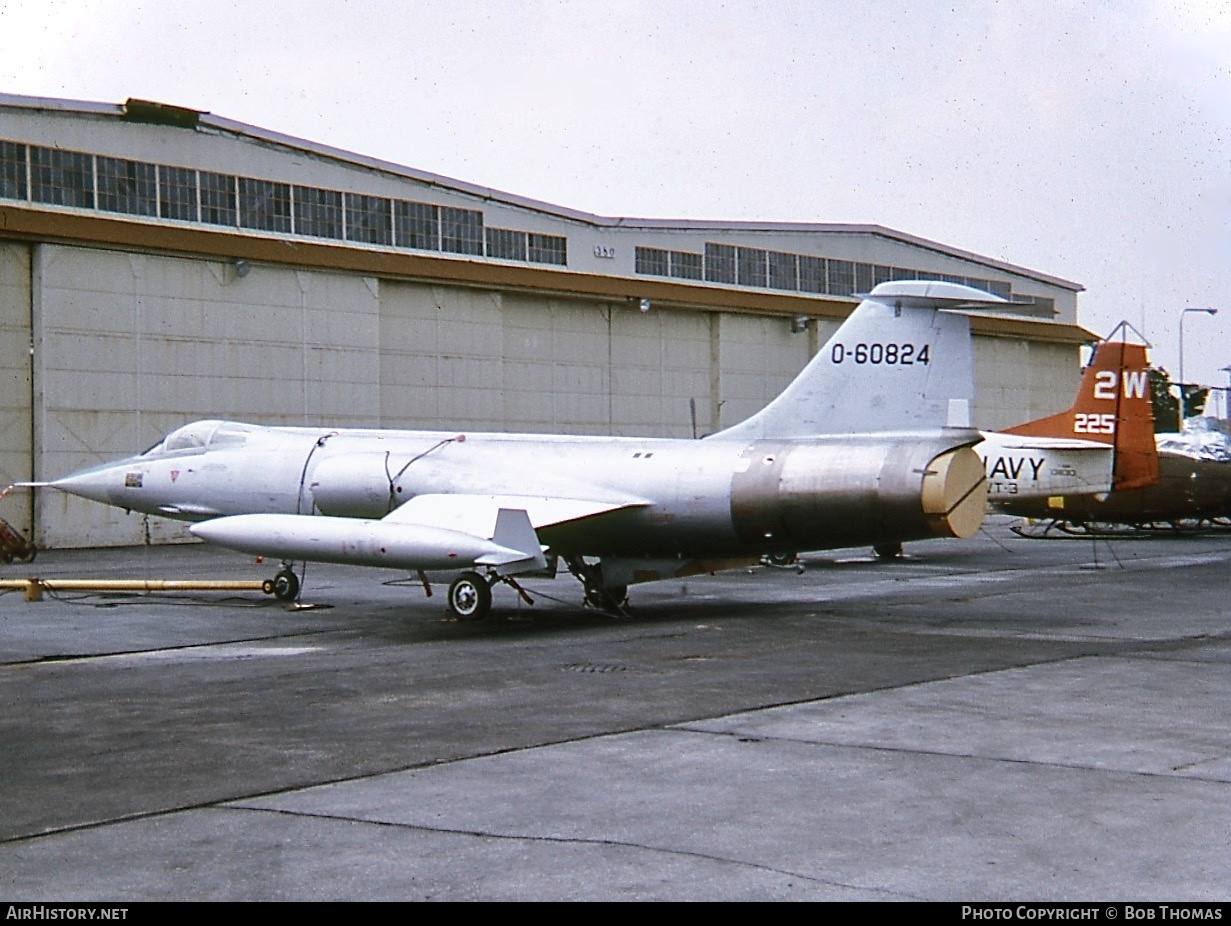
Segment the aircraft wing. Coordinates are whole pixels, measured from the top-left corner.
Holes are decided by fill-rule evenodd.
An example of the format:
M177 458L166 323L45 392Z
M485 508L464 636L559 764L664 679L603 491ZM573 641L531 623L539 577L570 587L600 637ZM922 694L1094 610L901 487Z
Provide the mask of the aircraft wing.
M525 510L535 530L567 522L580 520L613 511L646 506L649 502L639 499L628 499L620 501L607 501L535 496L463 494L423 494L412 498L385 517L383 522L423 525L461 532L481 537L492 537L500 509Z

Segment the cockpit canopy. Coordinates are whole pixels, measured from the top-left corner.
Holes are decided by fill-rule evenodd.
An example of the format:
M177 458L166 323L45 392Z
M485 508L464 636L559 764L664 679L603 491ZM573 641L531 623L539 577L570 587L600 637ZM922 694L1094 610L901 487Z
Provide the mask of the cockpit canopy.
M250 435L257 429L253 426L237 422L217 420L201 420L186 425L170 433L161 441L145 452L142 456L152 456L198 450L212 450L226 448L235 448L244 444Z

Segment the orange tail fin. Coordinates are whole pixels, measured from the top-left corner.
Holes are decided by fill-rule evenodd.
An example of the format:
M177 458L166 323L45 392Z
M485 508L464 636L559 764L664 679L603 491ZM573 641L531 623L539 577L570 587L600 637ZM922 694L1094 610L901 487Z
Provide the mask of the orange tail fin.
M1146 349L1143 345L1103 341L1096 346L1090 365L1085 368L1075 402L1067 411L1006 429L1005 434L1081 439L1114 445L1113 488L1118 491L1154 485L1159 479L1158 453L1155 441Z

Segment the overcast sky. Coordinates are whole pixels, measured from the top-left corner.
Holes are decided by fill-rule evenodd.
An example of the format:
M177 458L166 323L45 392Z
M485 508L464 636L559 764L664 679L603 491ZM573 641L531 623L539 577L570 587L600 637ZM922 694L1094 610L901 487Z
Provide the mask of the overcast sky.
M1189 315L1184 325L1185 378L1226 386L1231 339L1231 0L857 2L696 2L688 0L591 0L587 2L326 2L0 0L0 91L116 103L132 96L186 106L390 161L603 215L879 224L1082 283L1078 322L1101 334L1126 317L1152 340L1154 359L1177 375L1178 321L1184 306L1217 307L1218 316Z

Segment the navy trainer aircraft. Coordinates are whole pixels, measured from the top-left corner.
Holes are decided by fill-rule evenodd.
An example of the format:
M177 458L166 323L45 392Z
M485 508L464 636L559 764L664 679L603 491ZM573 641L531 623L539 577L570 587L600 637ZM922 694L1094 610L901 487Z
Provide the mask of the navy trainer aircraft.
M1154 485L1159 479L1159 455L1155 445L1146 346L1114 339L1126 323L1122 323L1110 337L1096 344L1089 365L1084 369L1073 405L1065 411L996 432L984 433L985 441L974 448L984 460L989 481L989 504L996 510L1013 513L1060 504L1063 498L1094 500Z
M189 530L206 541L285 562L271 586L280 599L295 599L300 584L290 564L311 561L388 567L417 572L430 592L425 572L450 572L448 606L459 619L478 619L490 609L492 586L504 582L521 592L518 577L555 573L559 561L582 582L588 605L619 611L630 584L753 564L762 556L935 537L970 537L981 525L986 499L985 468L972 447L983 437L968 425L974 368L967 309L1013 308L995 296L950 282L905 281L878 284L784 392L743 423L699 440L261 426L214 420L186 424L143 454L52 481L53 488L129 510L196 522Z

